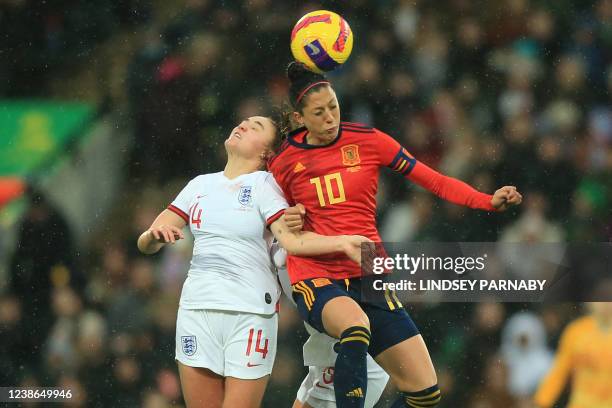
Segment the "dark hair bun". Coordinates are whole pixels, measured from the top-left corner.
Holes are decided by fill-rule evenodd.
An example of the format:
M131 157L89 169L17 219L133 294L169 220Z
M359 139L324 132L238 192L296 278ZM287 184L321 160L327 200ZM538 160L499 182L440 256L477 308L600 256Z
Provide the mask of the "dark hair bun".
M317 82L327 81L324 75L318 74L308 69L304 64L292 60L287 67L287 76L290 82L290 95L292 103L296 103L295 102L300 93L310 85Z
M293 61L288 64L287 70L287 76L289 80L293 83L298 82L305 82L303 81L313 82L325 80L325 77L310 70L303 64L297 61Z

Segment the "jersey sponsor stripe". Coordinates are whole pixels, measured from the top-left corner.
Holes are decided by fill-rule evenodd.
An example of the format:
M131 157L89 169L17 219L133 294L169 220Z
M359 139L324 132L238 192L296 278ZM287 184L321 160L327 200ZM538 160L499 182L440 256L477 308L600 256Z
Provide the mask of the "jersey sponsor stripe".
M170 205L166 208L169 210L180 216L188 225L189 222L189 218L188 214L183 211L179 208L173 205Z

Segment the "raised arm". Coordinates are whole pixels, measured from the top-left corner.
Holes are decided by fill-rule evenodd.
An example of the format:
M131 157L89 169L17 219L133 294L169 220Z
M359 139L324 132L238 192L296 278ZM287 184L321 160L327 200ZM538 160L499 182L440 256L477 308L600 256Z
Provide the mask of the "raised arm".
M384 132L374 129L373 132L376 136L376 145L379 155L380 165L388 167L401 174L407 179L430 191L439 197L455 204L488 211L503 211L511 206L521 204L522 196L514 186L503 186L492 195L483 193L478 191L466 183L457 179L442 174L420 162L396 141Z
M515 186L504 186L497 190L494 195L486 194L478 191L463 181L442 174L436 171L424 164L416 161L412 170L406 177L411 181L430 191L439 197L455 204L466 206L472 208L490 211L503 211L511 206L520 204L522 200L522 195L517 191Z
M552 367L540 384L538 389L534 397L534 402L538 408L549 408L553 406L559 397L566 385L571 373L572 367L572 350L576 335L575 325L573 323L565 329L560 341L559 347Z
M182 231L186 224L185 220L174 212L166 209L159 214L152 224L149 229L141 234L138 240L137 245L140 251L144 254L153 254L157 252L167 243L173 243L177 240L183 239L184 235Z

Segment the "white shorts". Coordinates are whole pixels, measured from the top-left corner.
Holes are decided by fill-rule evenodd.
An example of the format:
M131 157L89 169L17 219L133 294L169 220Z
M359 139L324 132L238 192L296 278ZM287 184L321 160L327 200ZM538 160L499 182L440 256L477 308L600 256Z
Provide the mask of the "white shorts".
M186 366L206 368L223 377L233 377L241 379L255 379L263 377L271 373L276 353L277 343L278 314L268 315L251 314L247 313L215 310L192 310L179 308L177 318L175 359Z
M305 344L303 350L304 363L309 366L309 372L298 390L297 398L302 404L306 402L314 408L336 408L333 380L334 376L334 366L337 355L333 348L338 340L319 332L305 323L306 328L310 335ZM365 407L370 408L374 406L382 394L390 377L374 360L371 356L367 354L367 363L368 377Z
M297 394L297 398L302 404L307 403L314 408L336 408L335 396L333 383L334 375L334 367L318 367L310 366L309 371L306 377L303 381ZM365 402L365 408L372 408L379 400L385 388L389 378L388 374L368 355L367 365L368 369L368 375L367 390Z

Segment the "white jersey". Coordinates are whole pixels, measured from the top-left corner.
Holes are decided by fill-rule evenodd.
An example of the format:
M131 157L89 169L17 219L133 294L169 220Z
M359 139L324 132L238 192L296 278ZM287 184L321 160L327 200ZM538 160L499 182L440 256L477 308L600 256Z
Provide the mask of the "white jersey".
M168 208L179 215L187 222L194 237L193 255L190 268L182 290L180 306L185 309L208 309L265 314L275 313L280 291L269 255L272 235L267 227L282 215L283 210L288 207L281 190L269 172L257 171L230 180L221 172L199 176L190 181Z

